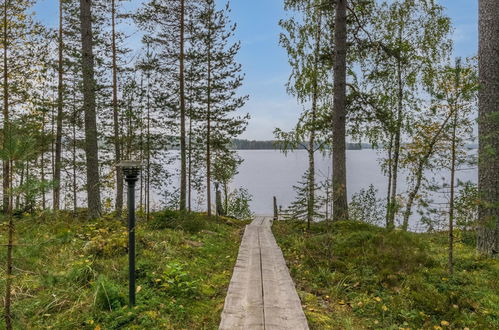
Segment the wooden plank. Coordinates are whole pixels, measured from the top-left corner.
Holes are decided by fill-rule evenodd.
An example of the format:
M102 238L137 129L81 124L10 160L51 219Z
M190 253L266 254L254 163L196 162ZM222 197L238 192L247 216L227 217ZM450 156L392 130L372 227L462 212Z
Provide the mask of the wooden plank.
M252 223L246 227L241 244L236 264L226 297L220 329L246 329L257 330L264 329L268 330L287 329L299 330L308 328L308 324L293 282L290 276L281 251L276 242L271 230L272 218L264 217L256 217Z

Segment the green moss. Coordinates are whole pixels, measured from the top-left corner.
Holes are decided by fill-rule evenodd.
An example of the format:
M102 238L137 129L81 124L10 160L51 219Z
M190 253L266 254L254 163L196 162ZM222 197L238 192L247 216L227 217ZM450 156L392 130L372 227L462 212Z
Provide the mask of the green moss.
M182 214L175 212L163 212L153 215L149 223L139 219L136 230L137 250L137 305L131 309L127 306L128 278L127 234L125 224L109 216L93 221L63 213L41 217L27 216L16 221L16 246L14 252L15 275L14 280L13 311L15 328L24 329L93 329L98 325L103 329L213 329L218 327L225 296L237 255L242 230L246 223L224 218L210 218L202 214ZM3 295L5 283L4 267L0 267L0 291ZM5 242L4 228L0 228L0 241ZM5 260L5 249L0 249L0 259Z
M471 328L488 329L499 328L499 266L497 260L477 258L473 247L462 241L457 240L455 251L455 272L451 277L447 272L447 242L445 233L429 234L417 234L398 231L390 231L359 222L344 222L314 224L309 232L305 231L303 224L295 222L275 222L273 230L286 258L304 305L306 314L312 329L356 329L363 328L384 329L444 327L447 321L454 328Z

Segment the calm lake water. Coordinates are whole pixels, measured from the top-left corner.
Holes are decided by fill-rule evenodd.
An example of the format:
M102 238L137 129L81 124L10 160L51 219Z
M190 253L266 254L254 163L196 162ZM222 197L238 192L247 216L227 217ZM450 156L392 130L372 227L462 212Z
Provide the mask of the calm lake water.
M272 150L241 150L237 151L244 161L239 168L239 173L230 184L231 189L242 187L246 188L253 197L250 205L252 212L258 215L271 215L273 211L273 196L276 196L278 204L285 208L297 197L293 187L302 177L308 167L308 156L305 150L292 151L286 155L278 151ZM383 151L364 149L364 150L347 150L347 191L350 201L352 194L357 193L362 189L366 189L372 184L378 191L378 197L384 201L386 197L387 187L387 179L382 172L378 161L383 156ZM316 158L316 181L322 181L331 176L331 158L317 153ZM477 168L457 171L457 179L477 183ZM206 208L203 196L193 195L193 209L203 212ZM419 223L419 218L415 207L410 222L410 229L418 231L425 229ZM442 176L448 183L449 171L442 171L435 173L426 173L427 177L432 177L442 184ZM406 176L403 171L399 175L398 192L404 194L407 189ZM437 203L447 203L446 195L434 193L431 197ZM162 198L153 193L152 203L159 207L158 202ZM178 168L178 161L169 166L174 173ZM178 178L173 181L178 184Z
M308 164L307 152L302 149L285 155L279 151L269 150L240 150L239 154L244 160L231 186L232 188L239 187L245 187L254 196L250 206L254 213L267 215L273 212L272 197L276 196L279 205L286 207L295 199L296 195L292 188L306 171ZM382 155L382 151L366 149L362 150L347 150L347 191L350 199L355 192L368 188L371 183L379 192L379 198L385 198L387 189L387 179L382 172L378 160ZM331 157L316 154L317 181L322 181L331 176ZM477 168L459 171L457 175L458 180L477 182ZM406 177L402 172L399 182L399 192L405 192L407 188ZM438 173L427 173L438 180L442 177L448 177L447 173L442 171ZM411 226L414 230L417 225L417 214L411 218ZM431 196L437 201L441 201L446 196Z

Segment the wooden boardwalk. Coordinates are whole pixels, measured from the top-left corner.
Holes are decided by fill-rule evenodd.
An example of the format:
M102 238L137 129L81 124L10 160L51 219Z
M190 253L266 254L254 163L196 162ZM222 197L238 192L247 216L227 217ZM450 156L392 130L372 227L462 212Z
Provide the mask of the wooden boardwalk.
M301 303L286 265L281 251L276 242L271 230L272 221L270 217L256 217L254 221L246 227L239 251L237 260L226 298L219 329L225 330L248 329L252 330L289 329L297 330L308 329L307 321L302 309Z

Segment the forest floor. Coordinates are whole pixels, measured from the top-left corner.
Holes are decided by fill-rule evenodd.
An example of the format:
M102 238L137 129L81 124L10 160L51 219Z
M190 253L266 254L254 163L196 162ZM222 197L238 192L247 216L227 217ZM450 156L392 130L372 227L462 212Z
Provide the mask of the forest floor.
M108 216L96 221L87 221L83 216L75 218L69 214L26 216L16 220L13 287L12 294L14 329L160 329L214 329L218 327L226 293L237 255L242 232L246 223L226 218L216 219L200 214L181 215L174 212L165 211L154 215L148 222L139 221L136 232L137 248L137 305L131 309L127 306L128 278L127 233L125 224ZM0 256L0 294L4 296L6 248L1 245ZM0 224L0 243L6 244L6 226ZM0 328L4 326L2 317Z
M455 272L450 276L447 269L447 233L419 234L397 231L389 232L384 229L357 222L340 222L332 224L314 224L308 233L303 222L274 221L273 231L286 259L299 294L311 329L499 329L499 261L478 257L475 252L473 235L457 232L457 242L455 246Z

